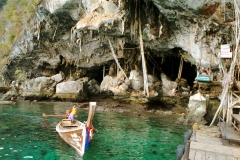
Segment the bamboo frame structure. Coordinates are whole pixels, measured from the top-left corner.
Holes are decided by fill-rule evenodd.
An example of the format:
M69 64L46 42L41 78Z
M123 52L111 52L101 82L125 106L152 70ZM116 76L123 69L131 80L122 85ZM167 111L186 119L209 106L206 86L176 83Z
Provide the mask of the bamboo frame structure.
M224 78L222 83L223 89L222 95L221 102L218 108L210 125L211 126L212 126L216 118L222 109L223 105L227 95L230 95L230 98L227 98L228 100L231 99L232 99L232 94L231 94L230 93L231 85L232 85L235 78L234 75L234 71L236 67L236 63L238 63L239 58L238 54L240 51L239 51L240 33L240 11L239 7L240 5L238 1L237 0L233 0L235 11L235 21L234 25L235 39L235 43L236 45L234 51L234 55L233 60L231 64L229 72L224 74ZM231 118L229 112L231 113L232 108L235 104L240 103L240 101L236 100L235 102L228 103L227 118L227 122L229 122Z

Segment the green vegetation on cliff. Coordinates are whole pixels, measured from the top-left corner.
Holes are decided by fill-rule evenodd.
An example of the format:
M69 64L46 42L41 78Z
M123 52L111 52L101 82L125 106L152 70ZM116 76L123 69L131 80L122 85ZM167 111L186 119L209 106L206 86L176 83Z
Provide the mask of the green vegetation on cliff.
M12 47L13 43L18 37L19 34L28 23L35 13L35 7L37 3L41 0L30 0L32 1L26 0L1 0L0 3L0 69L1 71L3 65L8 61L8 57Z

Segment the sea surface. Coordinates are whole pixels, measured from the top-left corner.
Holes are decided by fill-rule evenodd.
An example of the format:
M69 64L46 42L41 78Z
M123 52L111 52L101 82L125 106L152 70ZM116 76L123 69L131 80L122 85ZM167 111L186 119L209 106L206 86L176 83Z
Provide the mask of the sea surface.
M57 117L42 119L42 113L51 114L64 114L67 109L71 109L73 104L72 103L48 102L36 102L31 104L26 102L21 102L14 105L0 105L0 160L20 160L24 159L49 160L74 160L78 159L89 160L175 160L177 144L183 144L184 133L189 129L189 127L175 123L178 117L175 115L162 115L162 116L151 114L137 117L132 113L104 112L96 111L94 116L93 123L94 127L99 131L94 136L92 141L90 143L89 150L86 151L83 158L79 157L76 151L63 141L54 128L61 119L62 118ZM88 110L79 108L76 119L82 121L87 120Z

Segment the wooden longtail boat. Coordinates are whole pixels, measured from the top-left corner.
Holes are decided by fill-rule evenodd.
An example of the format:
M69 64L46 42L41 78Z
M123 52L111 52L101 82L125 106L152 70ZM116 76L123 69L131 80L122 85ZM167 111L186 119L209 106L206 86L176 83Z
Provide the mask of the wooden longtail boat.
M0 101L0 104L15 104L17 102L13 101Z
M71 146L78 152L82 158L86 149L87 151L89 142L92 138L93 134L93 129L92 121L94 114L96 103L97 102L90 102L89 104L89 108L88 119L86 123L82 123L82 122L75 120L72 124L71 120L65 119L63 119L57 124L56 129L62 139Z

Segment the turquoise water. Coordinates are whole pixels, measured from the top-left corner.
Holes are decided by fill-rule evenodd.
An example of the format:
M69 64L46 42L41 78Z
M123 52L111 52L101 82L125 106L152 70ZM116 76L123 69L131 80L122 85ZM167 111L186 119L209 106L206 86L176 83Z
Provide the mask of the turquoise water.
M147 160L175 160L175 153L178 144L183 143L183 135L189 128L189 127L181 125L175 123L177 116L155 116L152 114L136 117L131 113L103 112L96 111L94 117L93 124L98 131L94 136L90 144L89 150L85 152L84 158L80 158L74 149L72 148L61 139L55 129L56 124L62 119L60 118L52 118L42 119L42 112L49 114L58 114L65 113L66 109L71 109L72 105L71 103L48 103L38 102L33 104L25 103L18 103L14 105L0 105L0 159L7 160L30 159L45 160L72 160L76 159L91 160L136 160L140 159ZM83 121L87 120L88 111L83 109L78 109L78 120Z

